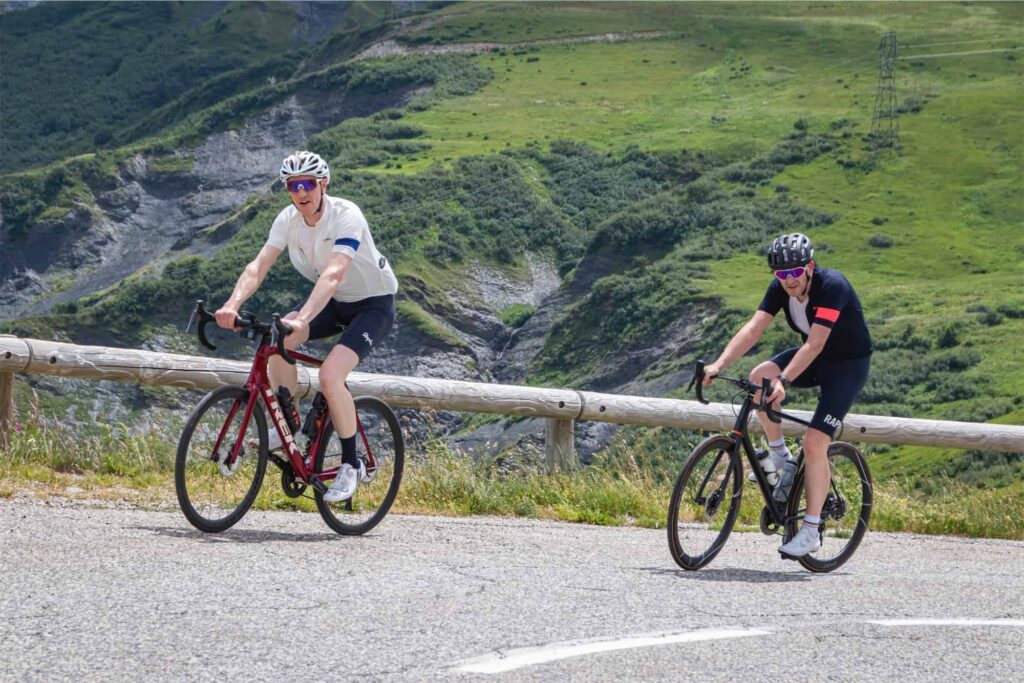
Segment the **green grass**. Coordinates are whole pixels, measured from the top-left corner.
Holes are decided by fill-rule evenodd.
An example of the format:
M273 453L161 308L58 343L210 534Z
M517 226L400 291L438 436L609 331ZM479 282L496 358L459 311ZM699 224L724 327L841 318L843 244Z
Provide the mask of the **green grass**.
M620 149L631 143L646 149L694 148L743 154L769 146L801 116L819 125L841 117L870 122L877 76L877 45L881 31L897 30L901 41L962 39L963 30L1004 39L995 45L1006 46L1023 39L1020 6L969 7L860 4L827 8L795 3L741 3L706 5L696 3L624 4L560 5L499 3L456 7L456 18L427 30L438 39L457 25L458 41L481 40L517 41L653 29L670 32L666 38L631 42L532 46L527 50L486 53L475 59L494 70L493 84L471 97L455 99L409 118L407 122L424 128L431 152L401 166L407 173L448 158L499 151L504 147L560 138L586 140L601 148ZM997 54L976 57L984 64L1006 60ZM929 69L951 65L935 59ZM970 68L955 68L966 77Z
M516 245L502 256L511 268L522 249L562 249L566 273L607 217L635 215L637 197L608 205L575 227L580 205L598 202L558 176L552 141L568 139L618 154L632 146L690 160L666 167L679 172L699 153L707 162L700 173L771 150L802 119L813 134L830 130L845 141L840 150L791 166L758 187L722 183L726 191L751 192L759 201L784 195L809 210L831 213L835 221L808 230L819 248L819 262L845 272L861 296L876 341L911 340L875 354L881 375L952 352L980 357L953 373L924 369L898 405L858 404L854 412L900 411L917 416L1022 424L1024 265L1021 75L1024 55L996 53L898 63L898 101L921 103L920 111L900 116L902 152L873 158L860 139L869 128L877 75L877 43L882 31L896 30L901 44L994 39L965 49L1003 47L1024 42L1024 4L852 3L766 3L554 4L471 3L439 9L449 19L411 37L410 43L479 40L514 42L611 32L663 30L668 36L623 43L546 44L479 54L467 70L460 57L412 67L396 59L326 69L300 83L334 88L351 73L374 82L441 83L450 77L457 85L397 118L410 137L392 140L394 123L356 120L316 136L353 177L338 178L363 207L403 281L431 294L432 314L410 299L399 303L403 321L448 344L462 345L436 318L443 317L444 295L461 296L466 261L495 259L492 242ZM999 518L958 530L960 516L981 517L1002 505L1020 520L1020 470L979 453L906 447L877 450L871 461L891 514L879 512L877 526L1020 537L1020 527ZM615 330L654 332L634 325L670 322L683 307L721 305L730 333L752 312L769 281L754 230L745 241L686 236L622 265L615 279L601 283L609 302L638 282L669 283L629 299L648 307ZM450 484L410 483L410 505L427 509L546 515L610 522L658 518L624 493L612 501L616 477L589 470L582 484L535 474L499 475L485 469L453 472ZM280 202L275 199L248 209L237 237L206 265L186 262L158 287L146 278L95 296L97 315L125 310L125 330L145 321L154 301L188 300L186 285L220 297L260 242ZM190 91L150 115L128 107L117 112L141 134L156 131L175 142L241 120L299 86L297 81L247 92L235 82L258 86L264 72L239 66L251 81L228 78ZM114 173L127 148L114 153L91 154L7 179L4 217L13 232L93 201L92 189ZM111 477L100 460L65 473L67 453L16 466L11 476ZM249 31L264 36L283 8L263 5L228 16L223 31L236 39ZM526 382L576 383L597 367L596 354L540 368ZM461 252L447 264L422 252L443 243L446 229L464 239ZM541 217L553 235L579 228L570 238L580 251L567 251L553 237L530 243ZM70 321L53 317L18 323L45 338ZM776 327L761 346L738 366L797 337ZM703 246L725 250L721 242L737 245L733 256L686 264ZM502 191L516 197L507 207L532 207L506 235L511 210L478 199L507 201ZM717 352L726 332L708 327L695 342ZM678 184L643 188L650 205L681 190ZM684 346L662 366L678 369L698 350ZM639 484L651 500L668 500L663 483ZM266 289L299 288L276 268ZM167 172L186 171L182 157L158 163ZM163 471L164 465L134 466L142 477ZM952 400L942 392L950 387L976 394ZM155 136L138 144L169 152ZM602 501L588 508L581 492ZM955 340L948 348L937 345L947 334ZM446 177L433 164L456 170ZM470 163L463 157L496 154ZM915 514L901 512L905 498ZM565 169L580 160L566 155Z
M501 310L498 315L504 324L512 328L517 328L523 325L535 311L535 307L528 304L513 304Z
M629 447L620 445L614 462L574 472L550 474L528 464L508 470L500 462L476 462L449 449L440 439L431 438L411 444L401 490L393 509L394 513L515 516L617 526L664 527L673 480L650 469ZM93 503L128 502L147 509L173 509L176 505L173 488L174 444L153 435L131 435L121 427L87 438L60 427L40 427L29 424L12 433L8 451L0 464L0 497L55 496ZM895 478L876 484L871 529L879 531L897 531L1024 540L1024 484L997 489L971 487L946 479L942 491L926 495L909 480ZM314 511L312 500L287 498L279 489L276 469L270 467L254 509ZM747 487L737 529L755 530L762 502L753 487Z

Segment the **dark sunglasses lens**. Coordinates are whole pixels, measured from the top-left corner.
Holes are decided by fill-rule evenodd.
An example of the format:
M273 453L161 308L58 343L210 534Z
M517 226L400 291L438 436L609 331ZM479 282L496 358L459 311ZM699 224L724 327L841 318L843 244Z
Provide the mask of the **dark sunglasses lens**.
M306 179L302 179L298 180L292 180L287 182L287 189L292 193L298 192L300 188L308 192L312 191L316 185L315 181Z
M786 279L791 277L798 280L805 273L805 268L801 267L791 269L776 271L775 272L776 277L781 281L785 281Z

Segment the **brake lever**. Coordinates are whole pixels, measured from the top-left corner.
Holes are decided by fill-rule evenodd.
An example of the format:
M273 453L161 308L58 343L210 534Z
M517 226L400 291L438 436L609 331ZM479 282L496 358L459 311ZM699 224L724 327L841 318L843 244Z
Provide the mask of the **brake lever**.
M273 314L273 322L277 338L277 346L279 354L283 357L286 362L292 365L296 365L296 360L289 354L284 344L284 337L292 332L292 328L282 322L280 314Z
M762 381L760 405L758 410L764 413L770 421L777 424L781 424L782 419L777 412L770 408L767 399L771 391L771 380L763 376Z
M687 391L696 386L696 397L699 402L706 405L711 401L704 399L702 392L703 382L705 375L704 364L702 360L697 360L695 368L694 375L688 388Z
M190 318L186 328L186 332L190 331L193 324L198 320L197 335L202 345L212 350L217 350L216 346L210 342L206 336L205 329L207 324L211 321L215 320L215 316L206 311L204 304L204 300L201 299L196 301L196 306Z

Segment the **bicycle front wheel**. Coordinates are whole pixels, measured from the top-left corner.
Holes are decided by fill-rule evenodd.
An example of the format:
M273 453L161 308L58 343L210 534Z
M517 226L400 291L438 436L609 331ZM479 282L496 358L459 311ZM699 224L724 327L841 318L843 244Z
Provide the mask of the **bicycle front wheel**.
M337 533L345 535L361 535L375 527L387 514L398 492L404 467L404 443L397 417L387 404L373 397L358 397L355 401L359 427L356 436L356 454L365 464L374 463L373 471L368 467L367 476L358 485L355 493L351 499L334 503L327 502L319 492L315 494L316 505L325 522ZM338 468L342 463L341 440L334 429L333 420L329 419L315 459L314 470L325 484L330 484L330 479L319 474Z
M843 442L833 442L828 449L828 458L831 474L828 494L820 516L821 550L797 559L801 565L812 572L823 573L833 571L849 560L861 542L868 528L873 500L873 484L865 458L853 445ZM797 532L799 522L806 508L805 469L801 467L794 480L793 488L787 506L787 539Z
M199 530L211 533L223 531L237 523L252 505L264 477L267 460L267 429L265 417L260 407L256 406L243 432L243 420L250 393L241 387L219 387L205 396L190 417L179 440L175 466L175 488L180 507L188 520ZM234 464L227 461L237 444L239 450Z
M724 436L711 436L697 446L687 460L673 490L669 508L667 527L670 550L677 564L686 570L696 570L708 564L721 550L733 527L740 508L742 492L742 468L735 442Z

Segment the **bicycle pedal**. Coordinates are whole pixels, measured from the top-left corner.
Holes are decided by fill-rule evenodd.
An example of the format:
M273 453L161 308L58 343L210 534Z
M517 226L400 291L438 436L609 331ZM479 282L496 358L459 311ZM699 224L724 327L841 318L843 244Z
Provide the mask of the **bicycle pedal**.
M797 561L799 558L795 556L784 553L780 551L779 553L782 559L784 560Z

